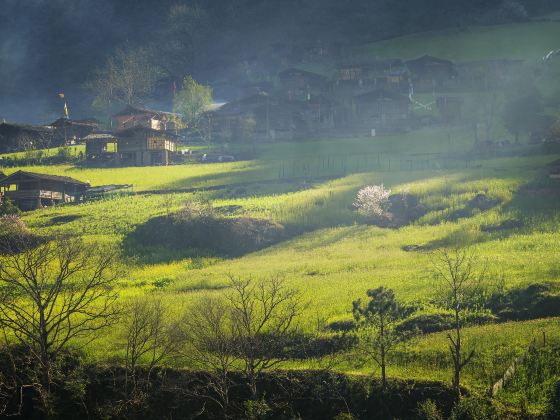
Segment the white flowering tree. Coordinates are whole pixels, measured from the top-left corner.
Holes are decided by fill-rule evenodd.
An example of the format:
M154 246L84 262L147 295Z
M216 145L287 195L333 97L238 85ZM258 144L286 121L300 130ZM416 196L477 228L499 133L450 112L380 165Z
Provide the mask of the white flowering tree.
M359 190L357 194L356 199L353 205L361 215L368 217L381 217L385 215L389 205L389 197L391 193L391 190L386 189L382 183L381 185L366 186Z

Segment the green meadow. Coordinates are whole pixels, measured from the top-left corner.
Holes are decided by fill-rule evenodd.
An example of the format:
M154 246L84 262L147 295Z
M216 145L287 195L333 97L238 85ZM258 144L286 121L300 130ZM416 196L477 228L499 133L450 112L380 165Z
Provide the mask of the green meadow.
M251 150L252 160L212 164L190 163L166 167L88 168L69 164L3 168L6 175L20 170L67 176L95 185L128 184L133 187L96 201L46 208L23 214L23 220L34 231L42 235L69 234L116 246L125 270L117 285L121 301L137 295L161 295L176 316L201 297L223 293L228 288L228 275L258 279L280 274L300 294L307 307L298 321L304 332L321 337L336 334L327 327L334 322L351 320L352 301L365 295L366 290L382 286L392 288L401 303L423 305L429 314L438 284L432 265L431 250L460 245L470 247L487 269L486 281L490 286L502 281L506 290L538 283L560 283L560 180L548 179L549 164L560 159L560 155L547 155L536 146L509 146L499 153L486 154L475 151L472 129L456 127L437 127L391 136L343 138L295 142L233 146L227 153ZM137 255L125 245L127 236L150 219L175 213L189 200L207 200L222 217L252 217L276 221L295 233L278 244L238 258L154 247L151 255ZM424 54L460 61L495 58L538 60L548 51L559 47L560 21L547 21L423 33L357 47L353 54L364 56L414 58ZM543 339L560 344L560 318L547 318L534 320L469 326L465 331L465 346L477 354L464 373L464 385L476 392L484 393L529 345ZM451 381L451 366L446 332L421 335L401 344L390 357L389 377ZM412 194L427 211L420 219L398 228L383 228L367 224L351 206L358 190L365 185L383 184L394 193ZM295 369L330 367L338 371L369 375L380 373L374 365L356 365L351 354L337 354L326 358L288 361L280 367ZM119 329L115 327L84 348L88 358L108 364L123 356ZM486 210L477 210L456 218L474 197L481 194L498 204ZM505 389L497 398L516 406L524 398L517 389ZM542 411L546 391L543 384L541 395L528 403L532 411ZM495 138L511 138L500 124L496 124ZM477 105L475 94L467 99L467 107ZM501 229L502 223L514 220L515 227ZM428 95L418 98L428 104L433 98Z
M186 305L203 296L221 293L228 285L227 275L262 278L278 273L300 292L308 307L299 321L305 333L323 335L331 334L325 326L333 322L351 319L351 302L365 294L365 290L383 285L394 289L400 302L428 304L433 298L436 282L429 250L458 244L469 245L488 266L488 283L503 279L507 288L542 282L560 282L559 185L547 178L547 165L560 156L541 155L464 159L445 165L442 160L417 165L442 150L464 153L473 147L468 133L457 129L426 130L399 136L260 145L255 160L220 164L189 164L167 167L90 169L65 166L26 167L20 169L70 176L98 185L109 183L133 183L133 190L82 204L58 206L27 213L22 218L38 234L81 234L88 240L110 243L121 249L126 273L118 282L121 299L142 294L160 293L178 316ZM269 248L237 258L158 251L157 258L140 259L126 254L123 241L127 234L152 218L176 212L186 200L206 199L227 217L244 216L274 220L301 233ZM484 393L492 380L545 331L551 340L558 340L557 318L469 327L465 345L475 347L479 354L464 376L466 385ZM366 225L351 207L357 190L365 185L382 183L394 192L413 194L429 210L422 218L397 230ZM445 332L413 338L395 351L388 373L395 377L449 380L450 368ZM285 367L295 368L331 366L340 371L374 374L375 366L356 366L343 354L334 358L288 362ZM110 361L120 355L118 330L109 331L85 349L93 360ZM454 220L449 216L465 207L478 193L500 202L496 207ZM520 228L487 232L480 228L513 219L521 221ZM335 161L346 155L344 169L329 162L321 166L324 159ZM399 154L408 153L389 168L385 161ZM224 188L205 191L205 187L218 185ZM406 250L411 245L424 247L417 251ZM281 173L282 164L295 172ZM194 192L176 191L194 187ZM371 156L371 161L365 163L364 156ZM504 392L504 398L516 399ZM9 168L8 173L21 168Z

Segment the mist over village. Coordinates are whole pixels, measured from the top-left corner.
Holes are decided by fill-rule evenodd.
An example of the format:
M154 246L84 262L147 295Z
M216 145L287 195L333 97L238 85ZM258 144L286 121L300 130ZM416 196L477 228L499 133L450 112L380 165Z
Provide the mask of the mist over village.
M401 419L448 420L560 419L560 5L551 0L66 0L2 0L0 16L0 419L293 419L340 420Z

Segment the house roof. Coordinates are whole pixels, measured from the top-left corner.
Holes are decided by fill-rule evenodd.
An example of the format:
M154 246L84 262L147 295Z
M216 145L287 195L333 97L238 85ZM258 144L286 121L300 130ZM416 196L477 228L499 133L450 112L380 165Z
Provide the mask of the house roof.
M36 126L21 124L2 122L4 123L0 123L0 132L9 129L16 129L26 131L31 131L41 133L52 133L53 130L52 127L46 126Z
M19 170L3 179L0 182L1 185L7 185L11 183L11 181L20 176L50 181L59 182L67 184L78 185L89 186L89 184L75 179L70 177L54 175L42 174L31 172Z
M93 141L100 141L104 140L109 141L113 141L117 138L111 133L107 132L95 132L89 134L82 139L82 140L86 142Z
M299 69L294 68L290 68L283 71L278 74L278 78L282 79L294 77L304 77L313 80L317 82L326 82L327 78L319 74Z
M403 66L404 64L401 59L378 59L374 60L370 60L357 62L343 62L338 65L338 69L353 68L359 67L364 68L379 69L386 68Z
M155 110L129 105L119 112L113 115L113 117L124 116L132 116L141 114L141 115L164 116L174 116L178 114L170 112Z
M257 94L248 96L238 100L227 103L211 113L213 115L225 117L243 115L250 112L255 112L266 107L274 108L277 111L271 111L271 116L280 109L299 109L305 107L305 102L301 101L291 101L275 97L263 92Z
M99 125L98 121L93 119L89 120L72 120L65 118L59 118L50 124L50 126L78 126L91 127L95 127Z
M362 102L373 101L385 100L400 101L410 101L409 97L396 92L384 89L376 89L369 92L364 93L360 94L354 96L355 99Z

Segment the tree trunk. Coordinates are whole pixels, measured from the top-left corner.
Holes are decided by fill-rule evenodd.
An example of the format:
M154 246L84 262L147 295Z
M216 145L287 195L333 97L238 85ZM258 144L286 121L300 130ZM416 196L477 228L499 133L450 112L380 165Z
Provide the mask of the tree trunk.
M456 330L455 351L454 375L453 386L458 397L460 397L460 377L462 365L461 356L461 341L460 318L459 309L457 305L455 307L455 326Z
M386 372L385 351L385 341L384 343L385 336L384 325L382 324L380 329L381 341L380 353L381 359L381 365L382 383L382 387L386 389Z
M44 309L40 304L38 308L39 314L40 342L40 351L41 373L41 384L44 389L48 392L50 385L50 363L48 351L48 338L47 327L45 318Z

